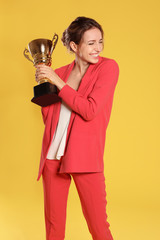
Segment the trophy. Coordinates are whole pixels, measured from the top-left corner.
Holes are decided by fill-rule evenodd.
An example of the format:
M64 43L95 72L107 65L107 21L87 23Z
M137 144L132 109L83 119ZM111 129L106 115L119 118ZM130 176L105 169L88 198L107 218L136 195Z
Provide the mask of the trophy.
M38 64L44 64L48 66L51 66L52 59L51 58L52 53L55 48L56 45L58 40L58 35L54 33L52 40L46 39L36 39L32 41L28 44L28 49L25 48L24 52L24 56L36 66ZM34 103L42 107L47 106L60 101L61 100L57 93L57 87L47 78L42 78L44 79L40 79L37 86L34 86L34 97L30 100ZM33 60L29 57L28 53L30 53L33 59Z

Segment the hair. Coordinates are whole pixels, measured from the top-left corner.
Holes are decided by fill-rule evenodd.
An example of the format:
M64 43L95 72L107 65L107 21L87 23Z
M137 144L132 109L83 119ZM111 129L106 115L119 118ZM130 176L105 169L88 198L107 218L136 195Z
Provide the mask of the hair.
M80 43L84 33L88 30L93 28L97 28L101 31L102 37L103 39L104 34L103 30L100 24L93 19L92 18L82 17L77 17L69 26L63 33L61 40L62 40L64 46L68 47L66 48L68 49L73 52L73 51L70 46L70 42L72 41L78 45Z

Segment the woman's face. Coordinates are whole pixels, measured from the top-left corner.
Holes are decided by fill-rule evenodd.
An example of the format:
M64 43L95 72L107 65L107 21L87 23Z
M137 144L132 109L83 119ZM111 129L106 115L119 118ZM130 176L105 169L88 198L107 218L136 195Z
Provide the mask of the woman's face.
M99 55L103 49L103 40L101 31L97 28L93 28L88 30L83 34L83 36L79 45L76 45L76 50L75 52L78 58L79 58L83 61L94 64L98 62L99 56Z

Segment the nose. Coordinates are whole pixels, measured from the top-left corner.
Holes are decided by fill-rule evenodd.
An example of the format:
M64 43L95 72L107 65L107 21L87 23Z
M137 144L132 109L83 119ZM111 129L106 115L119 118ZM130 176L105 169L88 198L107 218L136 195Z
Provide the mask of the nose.
M100 43L96 43L95 45L95 49L97 52L101 52L102 51L102 47Z

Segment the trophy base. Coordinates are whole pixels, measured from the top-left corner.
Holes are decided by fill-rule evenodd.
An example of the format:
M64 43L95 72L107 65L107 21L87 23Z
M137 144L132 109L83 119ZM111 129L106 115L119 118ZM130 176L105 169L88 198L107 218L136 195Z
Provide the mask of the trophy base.
M57 90L56 86L48 82L44 82L46 83L43 83L34 87L34 97L30 100L34 103L42 107L44 107L55 103L61 101L61 99L57 94Z

